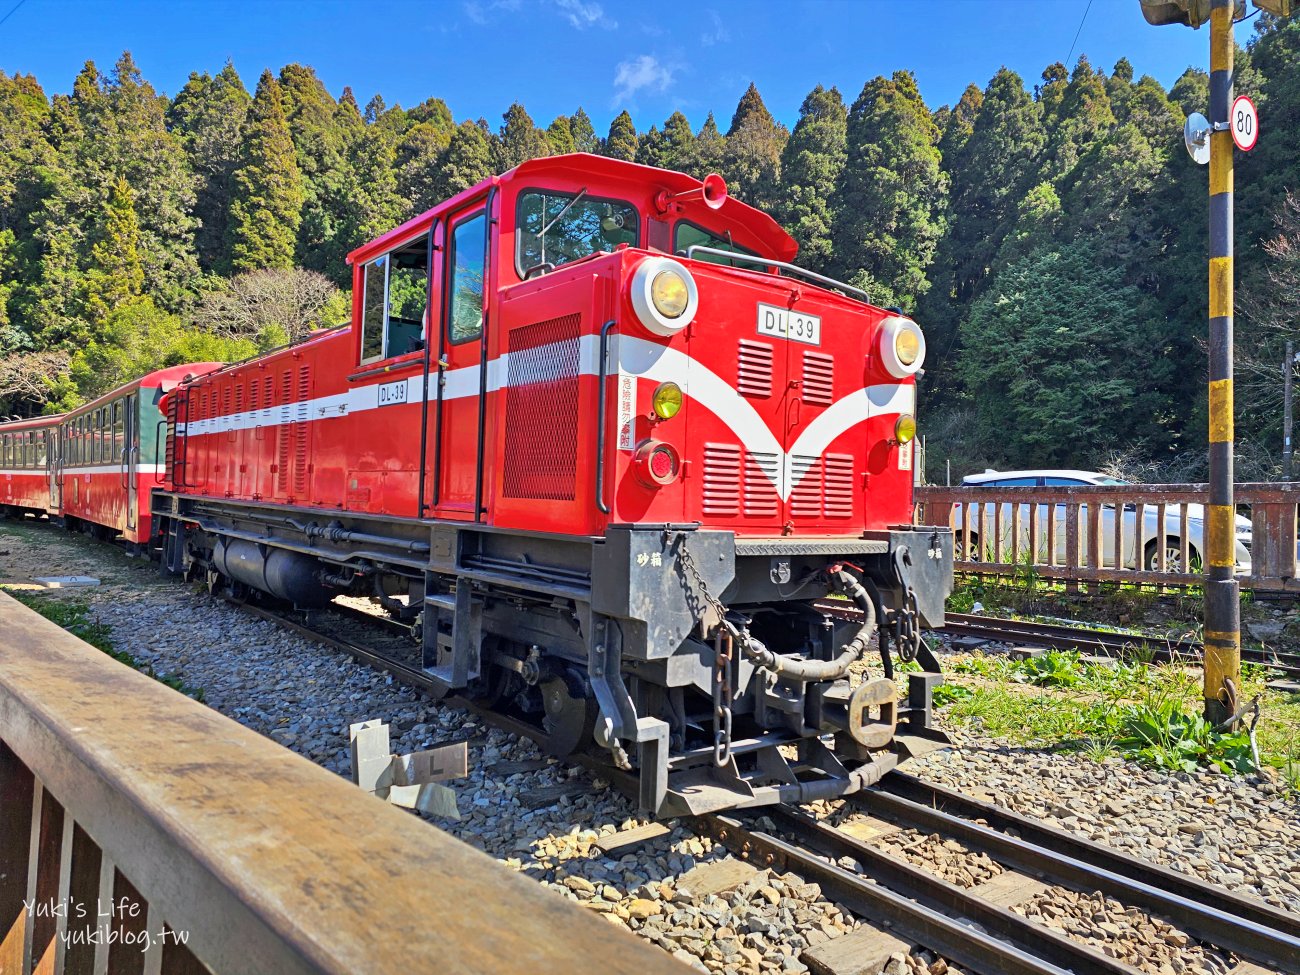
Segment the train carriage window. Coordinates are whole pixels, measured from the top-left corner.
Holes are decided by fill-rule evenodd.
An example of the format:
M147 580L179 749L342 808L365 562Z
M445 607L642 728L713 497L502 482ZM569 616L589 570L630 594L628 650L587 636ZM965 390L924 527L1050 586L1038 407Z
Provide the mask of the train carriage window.
M361 362L402 355L423 349L429 290L429 235L425 234L365 265Z
M397 356L423 349L425 324L428 318L426 312L429 294L429 242L426 234L391 253L388 286L388 304L386 314L385 357Z
M50 429L46 429L39 434L36 445L36 465L38 469L46 467L48 461Z
M386 279L389 260L388 255L384 255L365 265L363 288L362 335L361 362L383 358L383 349L384 331L383 327Z
M125 435L124 404L122 400L116 400L112 405L112 434L113 454L114 458L119 458L125 447Z
M450 274L449 301L449 336L452 343L457 344L478 338L482 333L482 312L487 224L485 214L482 212L456 225L452 232L452 251L449 263Z
M540 270L545 271L601 251L612 251L621 244L636 246L639 239L639 214L627 201L590 198L584 189L575 195L542 190L524 192L520 197L517 216L517 270L521 277Z
M679 220L674 226L674 254L684 254L692 245L701 245L720 250L752 255L756 252L736 245L732 239L729 231L723 231L721 235L685 220ZM756 267L748 261L739 264L727 258L711 254L700 254L698 260L729 266Z

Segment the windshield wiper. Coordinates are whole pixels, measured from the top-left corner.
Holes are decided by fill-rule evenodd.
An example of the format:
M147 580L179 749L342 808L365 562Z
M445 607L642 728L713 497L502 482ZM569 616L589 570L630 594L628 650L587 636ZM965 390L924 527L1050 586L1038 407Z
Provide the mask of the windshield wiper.
M545 236L569 211L579 200L587 194L587 188L585 187L579 191L551 221L544 226L539 235L544 240Z

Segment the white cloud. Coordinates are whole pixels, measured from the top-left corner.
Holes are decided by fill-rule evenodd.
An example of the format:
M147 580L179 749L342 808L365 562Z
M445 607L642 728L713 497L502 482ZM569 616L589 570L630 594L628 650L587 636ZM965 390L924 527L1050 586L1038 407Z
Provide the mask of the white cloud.
M509 12L515 12L520 9L522 0L465 0L461 7L469 20L478 25L485 25L494 19L492 15L500 11Z
M617 28L618 24L606 15L601 4L592 0L556 0L556 4L565 18L575 29L582 30L595 26L607 29Z
M711 27L705 30L700 39L702 46L709 47L730 41L730 34L718 12L711 9L706 12L711 23Z
M616 104L628 100L641 91L663 92L672 84L674 68L660 63L658 59L650 55L642 55L629 60L621 62L617 65L614 83L616 89L614 98Z

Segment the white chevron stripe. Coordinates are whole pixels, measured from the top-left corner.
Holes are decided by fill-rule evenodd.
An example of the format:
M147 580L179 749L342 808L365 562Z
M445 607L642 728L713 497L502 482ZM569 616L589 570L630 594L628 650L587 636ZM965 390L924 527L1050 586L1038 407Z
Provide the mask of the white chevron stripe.
M751 452L776 454L783 462L773 486L784 501L811 465L804 465L796 472L792 459L795 455L819 457L834 440L858 424L872 417L914 411L915 387L910 384L880 384L862 388L840 399L814 418L787 452L749 401L739 394L736 389L699 362L676 350L634 337L619 337L618 344L619 362L623 372L659 382L675 381L696 401L715 413Z

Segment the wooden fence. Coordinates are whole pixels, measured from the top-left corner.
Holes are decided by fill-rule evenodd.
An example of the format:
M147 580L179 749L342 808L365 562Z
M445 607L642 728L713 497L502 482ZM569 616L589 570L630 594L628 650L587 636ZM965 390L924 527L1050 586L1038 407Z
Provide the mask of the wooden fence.
M1201 484L1041 487L925 486L915 490L917 524L950 525L955 531L955 568L959 571L1007 575L1030 572L1042 577L1073 582L1125 582L1191 586L1202 582L1208 485ZM1297 505L1300 501L1300 483L1247 483L1235 487L1239 517L1249 520L1249 529L1240 520L1235 535L1241 586L1259 591L1300 593L1297 570Z

